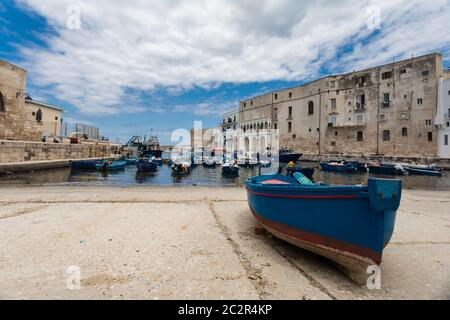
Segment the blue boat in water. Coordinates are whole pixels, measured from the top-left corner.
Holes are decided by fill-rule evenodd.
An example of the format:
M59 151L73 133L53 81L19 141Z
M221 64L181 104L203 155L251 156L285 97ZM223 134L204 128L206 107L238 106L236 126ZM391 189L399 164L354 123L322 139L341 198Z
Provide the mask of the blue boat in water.
M358 172L358 168L352 163L344 162L320 162L320 167L321 165L322 170L326 171L344 173L356 173Z
M102 160L76 160L70 162L70 166L72 170L96 170L98 164L100 164L104 161Z
M393 234L396 218L396 213L400 204L402 189L402 182L398 180L369 179L368 186L334 186L312 183L296 172L294 177L281 175L261 176L248 179L246 184L249 206L255 218L261 226L276 237L302 248L323 256L343 266L348 276L358 283L365 284L368 276L366 272L369 266L380 264L382 260L383 250L388 244Z
M141 159L140 161L139 159L136 165L138 172L156 172L158 169L158 165L156 162L145 159Z
M136 158L129 158L124 160L126 163L126 165L135 165L137 164L139 160Z
M110 171L121 170L125 169L126 165L126 161L111 161L113 162L108 161L104 161L96 165L96 169L100 171Z
M221 166L223 175L232 176L238 176L239 174L240 169L238 165L235 163L229 163L227 162Z

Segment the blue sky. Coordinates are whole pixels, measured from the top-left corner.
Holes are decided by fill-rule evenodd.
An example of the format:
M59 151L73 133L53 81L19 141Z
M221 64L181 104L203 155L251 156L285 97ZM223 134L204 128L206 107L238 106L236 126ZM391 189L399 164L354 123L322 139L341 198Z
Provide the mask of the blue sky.
M398 0L390 1L348 1L248 0L243 2L235 0L150 1L128 0L125 5L123 1L47 0L3 0L0 4L0 58L24 67L29 71L28 90L34 99L58 105L65 110L64 117L69 123L82 122L98 126L103 134L112 139L120 138L123 143L132 135L148 135L152 128L164 144L170 144L170 133L177 128L191 129L194 121L203 121L205 127L213 127L220 123L220 114L238 106L240 99L295 85L329 74L361 69L417 55L438 51L444 54L445 68L450 66L450 4L447 0L435 0L431 2Z

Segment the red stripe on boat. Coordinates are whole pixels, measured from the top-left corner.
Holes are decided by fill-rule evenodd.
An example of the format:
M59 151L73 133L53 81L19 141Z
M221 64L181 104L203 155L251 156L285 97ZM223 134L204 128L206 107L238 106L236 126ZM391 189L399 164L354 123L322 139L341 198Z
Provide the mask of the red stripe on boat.
M360 196L352 195L340 195L320 196L309 195L305 196L294 195L274 194L270 194L262 193L254 191L247 189L247 191L255 195L266 197L279 198L300 199L358 199L359 197Z
M382 260L382 256L373 250L356 245L347 243L342 241L329 238L286 225L275 222L269 221L257 214L251 209L254 216L260 223L293 239L300 242L308 242L314 245L319 245L337 250L342 252L346 252L354 254L358 256L369 258L379 265Z

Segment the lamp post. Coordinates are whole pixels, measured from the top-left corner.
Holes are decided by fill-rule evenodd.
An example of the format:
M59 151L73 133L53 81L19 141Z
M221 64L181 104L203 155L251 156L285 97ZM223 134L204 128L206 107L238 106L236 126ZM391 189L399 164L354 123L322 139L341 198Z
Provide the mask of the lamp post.
M19 92L17 92L16 97L16 98L23 97L24 97L25 103L29 103L28 104L32 102L32 99L29 93Z

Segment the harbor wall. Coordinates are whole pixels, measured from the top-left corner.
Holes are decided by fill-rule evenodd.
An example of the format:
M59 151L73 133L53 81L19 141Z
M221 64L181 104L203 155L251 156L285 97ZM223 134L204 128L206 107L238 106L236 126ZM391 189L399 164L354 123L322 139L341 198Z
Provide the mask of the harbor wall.
M113 155L118 153L120 149L120 145L108 144L60 144L36 142L12 141L0 140L0 164L17 163L37 161L71 160L76 159L99 158L111 157Z

